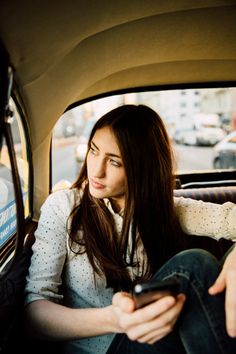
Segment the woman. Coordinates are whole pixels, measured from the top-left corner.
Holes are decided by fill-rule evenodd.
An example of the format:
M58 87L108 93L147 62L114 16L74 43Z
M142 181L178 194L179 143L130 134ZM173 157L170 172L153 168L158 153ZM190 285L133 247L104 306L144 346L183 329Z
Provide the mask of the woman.
M173 198L174 181L172 167L172 153L165 127L156 112L145 106L126 105L117 108L103 116L94 126L89 140L87 156L78 178L71 189L52 193L43 205L37 231L26 289L26 322L32 333L43 339L66 341L65 353L173 353L231 353L236 347L236 328L236 302L234 293L236 285L236 250L228 255L222 273L216 259L205 251L195 250L176 253L183 248L180 244L181 229L190 234L206 235L218 239L222 237L236 239L236 205L227 202L223 206L181 198ZM179 296L166 296L140 309L135 309L135 302L130 292L135 283L153 278L160 280L177 276L181 283ZM226 287L226 312L227 334L225 328L223 291Z

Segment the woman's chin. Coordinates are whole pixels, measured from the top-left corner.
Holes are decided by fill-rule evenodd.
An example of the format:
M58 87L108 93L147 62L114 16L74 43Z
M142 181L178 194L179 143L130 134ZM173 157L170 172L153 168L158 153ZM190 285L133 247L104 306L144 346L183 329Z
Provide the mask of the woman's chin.
M106 197L105 192L101 190L93 188L94 187L89 187L89 191L91 195L95 198L102 199Z

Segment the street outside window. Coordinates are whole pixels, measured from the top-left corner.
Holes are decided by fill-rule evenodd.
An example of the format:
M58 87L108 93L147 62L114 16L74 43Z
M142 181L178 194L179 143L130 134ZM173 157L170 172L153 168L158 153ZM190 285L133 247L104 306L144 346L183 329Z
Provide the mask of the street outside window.
M54 129L52 145L52 168L53 186L70 184L76 179L85 156L89 134L95 121L108 111L122 104L146 104L155 110L162 117L172 142L175 158L175 174L188 173L199 171L211 171L215 169L236 169L236 151L235 144L229 148L220 145L232 132L236 131L236 88L222 88L174 90L143 92L133 93L108 97L96 100L74 108L64 114L58 121Z

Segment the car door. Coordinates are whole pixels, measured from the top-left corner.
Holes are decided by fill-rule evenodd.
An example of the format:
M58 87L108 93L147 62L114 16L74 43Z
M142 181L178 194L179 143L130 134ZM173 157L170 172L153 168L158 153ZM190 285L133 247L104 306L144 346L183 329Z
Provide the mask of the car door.
M32 213L32 179L30 174L32 171L32 164L30 152L30 145L24 118L16 99L12 95L13 71L10 65L7 54L1 46L1 111L0 122L1 126L0 133L0 242L0 350L4 353L12 352L16 345L17 331L20 336L20 327L18 328L19 323L23 306L23 296L25 280L29 264L33 239L31 232L34 228L34 224L31 219Z

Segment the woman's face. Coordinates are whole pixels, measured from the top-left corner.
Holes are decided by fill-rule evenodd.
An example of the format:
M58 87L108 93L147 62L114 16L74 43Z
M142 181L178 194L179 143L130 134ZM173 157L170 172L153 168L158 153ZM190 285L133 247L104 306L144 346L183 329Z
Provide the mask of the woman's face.
M119 149L114 135L112 131L109 127L105 127L96 131L92 140L87 157L87 171L89 183L89 190L92 196L103 199L104 198L108 198L111 200L112 204L118 211L124 208L125 192L125 181L126 179L125 172Z

